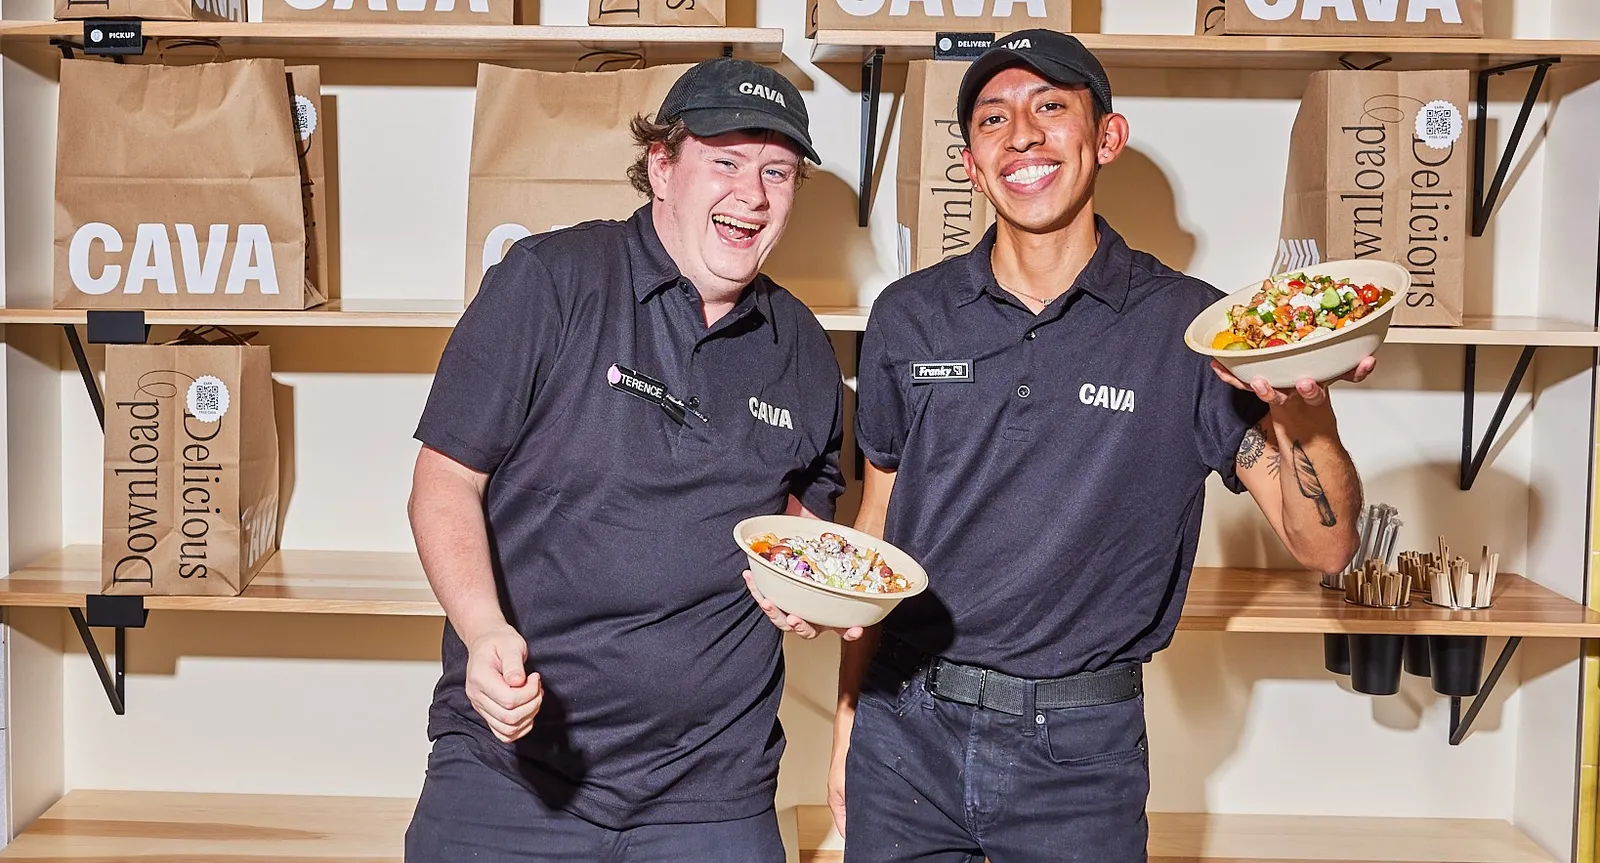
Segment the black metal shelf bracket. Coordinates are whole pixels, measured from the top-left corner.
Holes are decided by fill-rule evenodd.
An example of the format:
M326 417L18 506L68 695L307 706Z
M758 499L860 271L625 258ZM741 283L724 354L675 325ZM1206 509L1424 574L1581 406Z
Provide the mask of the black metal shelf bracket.
M1560 57L1545 57L1482 70L1477 73L1476 88L1477 116L1476 120L1473 189L1472 237L1480 237L1484 233L1515 156L1533 107L1551 65L1560 62ZM1535 69L1527 90L1517 119L1499 161L1495 176L1485 195L1483 186L1487 159L1488 89L1490 77L1530 67Z
M860 172L858 206L858 226L864 227L868 225L871 203L871 193L876 167L876 138L879 102L881 96L884 55L884 48L875 48L862 65L862 94Z
M146 324L143 310L89 310L87 314L87 334L89 344L145 344L151 327ZM61 324L102 431L105 423L103 397L95 374L89 363L76 324Z
M1524 346L1482 439L1474 452L1473 445L1473 406L1475 398L1476 345L1466 345L1464 366L1462 443L1459 488L1464 491L1471 489L1515 395L1537 349L1536 345Z
M84 611L74 607L69 609L72 619L116 715L126 715L125 676L127 650L126 629L144 627L149 617L141 596L101 595L86 595ZM94 638L91 627L113 628L115 637L114 673L109 670Z
M1459 746L1470 730L1472 725L1499 681L1521 641L1521 635L1508 638L1499 656L1464 714L1461 711L1461 696L1451 696L1449 745Z

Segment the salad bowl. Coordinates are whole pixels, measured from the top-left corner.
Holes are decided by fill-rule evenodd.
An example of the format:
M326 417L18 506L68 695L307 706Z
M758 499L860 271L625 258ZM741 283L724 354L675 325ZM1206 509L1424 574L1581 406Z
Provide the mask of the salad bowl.
M901 601L924 591L929 579L923 568L905 552L880 539L845 526L818 519L784 515L770 515L744 519L734 527L734 539L747 556L755 587L778 607L815 625L834 627L870 626L882 620ZM809 544L828 533L869 556L875 552L906 586L892 592L874 592L867 583L856 589L842 585L849 580L833 577L822 580L805 577L795 571L810 568L771 560L757 549L762 538L770 534L781 539L796 539Z
M1207 306L1188 326L1183 337L1187 347L1200 355L1214 358L1245 384L1262 377L1274 388L1289 388L1305 377L1324 383L1354 370L1364 357L1375 354L1384 342L1395 310L1410 288L1410 272L1396 263L1373 260L1330 261L1273 276L1266 282L1255 282ZM1239 329L1235 324L1247 320L1254 306L1257 323L1264 322L1270 337L1253 347L1240 337L1219 336ZM1273 300L1256 307L1251 301L1271 282L1272 293L1293 316L1287 327L1272 315ZM1369 286L1385 293L1377 302L1366 303L1360 293ZM1345 288L1327 288L1320 276L1351 283ZM1349 317L1353 308L1360 317Z

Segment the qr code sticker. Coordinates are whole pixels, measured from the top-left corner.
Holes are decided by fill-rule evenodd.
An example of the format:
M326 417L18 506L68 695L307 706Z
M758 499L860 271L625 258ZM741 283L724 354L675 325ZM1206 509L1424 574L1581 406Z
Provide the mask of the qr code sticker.
M1462 134L1462 113L1452 104L1443 100L1435 100L1424 105L1419 111L1416 118L1416 136L1427 146L1434 149L1445 149L1451 146Z
M309 98L301 95L295 95L293 101L293 110L295 126L300 141L306 141L314 132L318 123L318 119L315 106Z
M226 414L230 405L230 395L225 383L213 376L207 375L197 378L188 388L186 400L189 414L202 422L216 422Z

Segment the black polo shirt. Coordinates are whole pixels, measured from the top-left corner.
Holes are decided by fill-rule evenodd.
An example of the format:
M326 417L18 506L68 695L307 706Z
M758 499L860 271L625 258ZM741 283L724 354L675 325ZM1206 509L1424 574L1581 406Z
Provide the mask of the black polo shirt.
M740 576L747 563L731 534L738 519L782 512L790 493L821 518L832 518L840 490L842 379L828 335L802 303L762 275L748 287L733 311L707 329L698 293L680 273L659 240L647 205L625 222L594 222L521 240L489 271L444 351L416 438L453 459L490 475L485 502L491 552L506 617L529 641L529 667L541 673L546 696L530 735L510 746L494 738L463 694L466 648L448 625L443 640L443 672L430 713L429 736L464 733L481 759L555 804L605 826L731 819L757 814L772 806L783 736L776 717L783 681L780 633L761 614ZM658 405L612 386L614 364L654 378L706 417L677 421Z
M1027 678L1055 677L1146 658L1169 643L1178 619L1199 535L1206 478L1217 471L1234 493L1242 491L1233 460L1246 431L1266 414L1265 403L1218 380L1206 359L1185 348L1182 331L1221 292L1133 250L1101 219L1101 242L1074 286L1036 316L998 286L990 263L995 227L972 252L907 276L886 289L875 302L864 338L859 374L857 438L873 464L897 471L884 536L923 563L930 574L930 590L900 604L886 621L886 631L929 653Z

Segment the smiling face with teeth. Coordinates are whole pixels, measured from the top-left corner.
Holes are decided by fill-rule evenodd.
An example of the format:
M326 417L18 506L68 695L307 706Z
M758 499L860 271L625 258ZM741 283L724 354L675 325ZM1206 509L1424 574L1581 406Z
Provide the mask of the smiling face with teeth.
M788 137L775 133L736 132L708 138L687 137L676 160L670 159L661 144L653 145L649 159L649 174L654 200L653 217L658 236L684 276L696 285L705 305L708 325L732 308L743 288L755 278L786 227L800 173L800 150Z
M1003 230L1018 230L1035 235L1061 231L1073 224L1093 223L1092 199L1094 178L1100 166L1113 162L1127 141L1127 121L1118 114L1096 117L1093 98L1086 86L1065 87L1049 81L1030 68L1020 66L999 70L982 88L969 121L970 147L962 153L965 166L975 185L993 203Z

